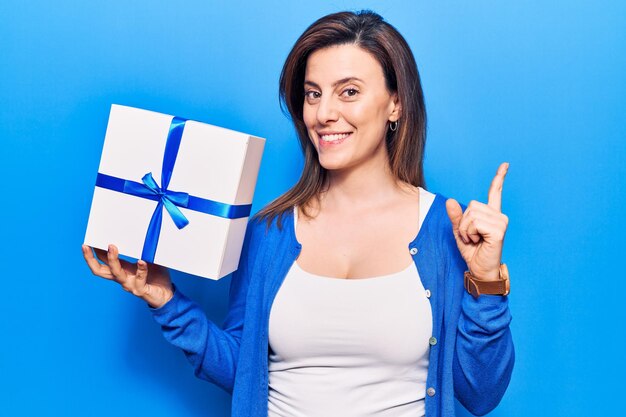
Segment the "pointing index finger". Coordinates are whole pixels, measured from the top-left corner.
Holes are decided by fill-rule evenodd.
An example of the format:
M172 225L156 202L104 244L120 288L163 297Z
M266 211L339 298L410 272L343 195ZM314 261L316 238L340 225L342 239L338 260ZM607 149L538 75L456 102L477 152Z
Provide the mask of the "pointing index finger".
M508 162L503 162L499 167L495 176L492 181L489 191L488 196L488 206L489 206L501 212L502 195L502 191L504 179L508 170L509 164Z

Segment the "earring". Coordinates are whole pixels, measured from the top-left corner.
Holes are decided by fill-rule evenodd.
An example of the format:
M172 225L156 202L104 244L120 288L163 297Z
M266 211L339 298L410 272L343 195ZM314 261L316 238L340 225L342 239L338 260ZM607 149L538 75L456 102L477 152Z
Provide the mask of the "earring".
M394 122L390 122L389 127L391 131L395 132L397 130L398 126L398 121L392 121Z

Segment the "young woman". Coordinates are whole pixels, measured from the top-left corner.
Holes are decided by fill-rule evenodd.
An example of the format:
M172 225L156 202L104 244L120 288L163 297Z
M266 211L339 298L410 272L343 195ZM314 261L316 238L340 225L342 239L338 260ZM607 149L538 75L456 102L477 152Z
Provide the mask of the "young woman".
M305 157L304 172L295 186L256 215L249 224L238 270L232 275L229 311L222 328L209 321L200 308L174 287L165 268L139 261L136 265L119 260L116 246L96 253L105 264L100 264L87 246L82 251L93 274L116 281L128 291L148 302L168 341L183 349L198 375L233 393L233 416L359 416L453 416L455 396L472 414L486 414L498 404L509 382L514 360L508 303L508 275L500 260L508 219L501 211L501 191L508 164L504 163L498 169L490 187L487 204L471 201L464 212L457 201L426 191L422 168L426 122L422 90L414 57L402 36L375 12L337 13L320 18L301 35L287 58L280 79L280 96L295 125Z

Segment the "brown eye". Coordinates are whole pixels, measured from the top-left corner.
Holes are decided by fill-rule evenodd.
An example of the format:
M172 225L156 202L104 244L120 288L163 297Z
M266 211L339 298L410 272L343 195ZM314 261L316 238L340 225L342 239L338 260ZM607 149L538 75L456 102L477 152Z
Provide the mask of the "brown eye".
M343 96L351 98L356 96L359 92L357 89L353 88L346 88L342 93Z
M317 99L322 95L320 93L314 90L308 90L310 91L305 91L304 95L307 100L309 101Z

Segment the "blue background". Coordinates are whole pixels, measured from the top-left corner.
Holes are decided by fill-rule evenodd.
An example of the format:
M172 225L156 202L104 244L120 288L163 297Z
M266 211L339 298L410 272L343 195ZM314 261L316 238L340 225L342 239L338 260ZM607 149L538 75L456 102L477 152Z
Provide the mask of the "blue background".
M302 163L292 126L278 109L277 79L286 54L304 28L324 14L345 9L373 8L398 28L412 46L421 74L430 118L425 167L429 189L464 201L483 200L499 162L510 161L503 200L510 222L504 253L513 277L511 301L517 360L512 381L503 402L490 416L621 416L625 364L624 260L626 163L626 2L614 1L526 1L522 2L464 1L429 1L226 2L106 1L4 1L0 5L0 140L2 293L0 335L0 416L228 416L230 395L194 377L181 352L166 344L144 304L111 283L92 277L79 251L84 235L110 104L118 103L180 115L268 138L254 202L254 212L287 189L297 178ZM209 317L220 323L225 315L229 278L216 282L176 273L176 283L204 306Z

